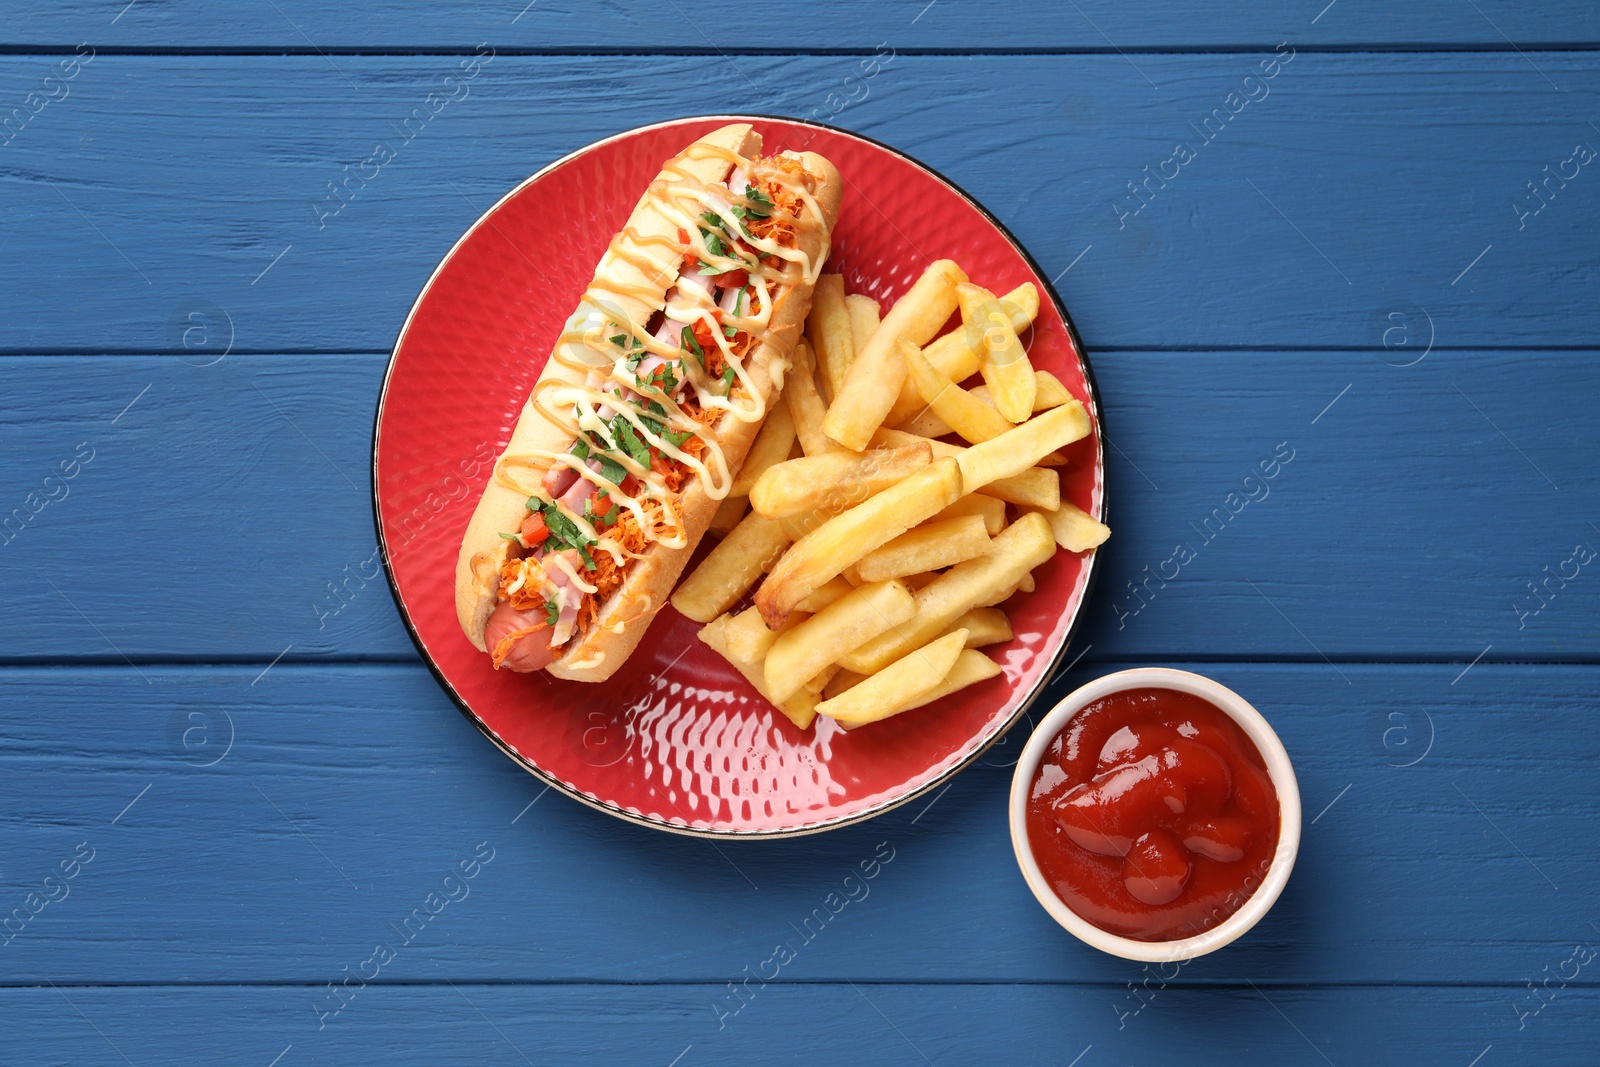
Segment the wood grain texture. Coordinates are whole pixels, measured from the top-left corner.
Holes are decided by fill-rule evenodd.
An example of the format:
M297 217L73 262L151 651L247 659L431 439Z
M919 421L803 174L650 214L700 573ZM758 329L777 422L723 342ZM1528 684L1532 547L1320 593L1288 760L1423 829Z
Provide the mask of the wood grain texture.
M1600 1009L1594 988L1563 989L1518 1032L1512 1008L1519 990L1410 987L1287 989L1153 987L1137 1016L1128 1014L1138 1002L1125 986L810 985L754 983L743 1011L719 1022L715 1004L731 995L723 986L368 986L320 1032L311 1007L314 991L298 988L0 989L0 1006L9 1024L8 1046L22 1061L117 1065L173 1062L310 1063L382 1063L396 1067L444 1062L495 1065L785 1063L808 1064L1070 1064L1138 1064L1158 1067L1251 1064L1447 1063L1464 1065L1493 1046L1483 1060L1588 1067L1593 1060L1589 1019Z
M0 16L0 654L0 920L0 1060L33 1063L810 1063L1591 1065L1598 1039L1596 873L1600 584L1569 572L1576 544L1600 545L1594 236L1600 193L1592 165L1553 179L1579 142L1600 148L1600 9L1589 3L1203 4L818 3L793 18L752 17L749 4L357 3L23 2ZM1005 791L1027 724L941 793L867 824L797 841L714 845L635 829L549 792L491 749L416 661L376 567L368 491L372 414L387 352L417 290L460 232L527 173L596 138L665 116L758 111L827 120L884 140L937 167L991 209L1054 277L1088 344L1105 400L1112 538L1069 671L1040 705L1122 662L1191 666L1241 691L1273 721L1296 763L1307 827L1288 891L1251 936L1172 975L1094 954L1054 926L1025 891L1005 833ZM329 191L382 142L396 157L338 201ZM1282 41L1297 51L1265 84L1244 81ZM358 980L378 941L399 948L370 986ZM1184 141L1195 157L1134 191ZM762 985L780 942L796 955ZM59 80L80 41L94 57ZM348 1004L328 985L355 973Z
M1600 187L1582 166L1533 217L1528 184L1561 167L1581 140L1600 148L1590 117L1600 110L1600 60L1590 53L1299 54L1270 81L1246 83L1261 54L1142 55L1135 70L1122 56L898 56L864 84L865 98L832 112L861 61L855 56L779 56L727 61L708 79L702 56L497 56L461 82L457 56L96 57L1 148L0 187L10 207L0 270L0 350L177 351L190 312L221 308L237 351L386 351L431 269L474 218L532 171L596 138L668 115L733 110L824 116L913 153L964 186L1013 229L1059 286L1091 348L1327 347L1379 349L1405 338L1439 347L1589 345L1600 330L1591 235ZM56 65L53 56L9 56L0 63L0 100L24 101ZM382 143L396 154L342 203L329 192ZM1169 163L1180 140L1196 154L1187 164Z
M1026 726L943 792L863 825L792 841L719 843L678 838L625 824L552 793L501 756L454 710L423 669L408 665L272 667L0 669L0 774L9 796L0 818L6 913L84 841L95 851L63 900L50 904L2 948L6 982L323 982L368 957L376 940L400 942L399 926L481 844L493 853L461 898L420 929L387 979L413 981L725 981L768 958L781 940L797 942L791 980L1128 982L1140 969L1077 944L1034 903L1016 869L1006 828L1005 796ZM1282 983L1522 983L1576 941L1599 942L1591 892L1600 857L1581 845L1600 814L1600 741L1592 728L1600 667L1477 665L1463 677L1447 667L1211 664L1199 668L1248 697L1274 724L1295 763L1307 819L1299 862L1286 891L1264 923L1237 945L1183 968L1186 981ZM1053 686L1042 707L1100 672L1080 668Z
M393 0L369 0L359 5L322 5L301 0L237 3L224 9L198 2L126 4L126 0L75 0L62 4L16 3L8 5L4 42L11 45L44 45L83 41L141 48L178 48L469 49L485 39L498 47L535 49L768 50L860 48L886 39L904 48L989 49L1120 49L1229 46L1306 40L1331 46L1489 45L1593 42L1600 39L1600 19L1592 6L1573 1L1524 6L1504 0L1482 0L1476 8L1437 0L1381 6L1352 2L1285 5L1256 0L1223 8L1191 0L1137 8L1101 0L1066 5L984 4L961 0L897 0L866 6L835 0L806 4L802 15L780 19L751 18L748 6L729 0L674 6L630 2L599 5L557 5L545 0L474 2L438 10Z
M1105 405L1112 539L1076 648L1092 662L1183 657L1400 660L1590 660L1600 659L1600 580L1570 559L1578 544L1600 551L1600 486L1591 460L1600 444L1589 401L1600 389L1600 368L1588 352L1435 352L1412 367L1393 366L1397 353L1109 353L1092 356ZM368 494L371 421L386 359L375 356L230 356L212 366L202 351L186 357L11 357L1 360L0 435L8 458L0 481L0 563L0 659L13 661L252 660L414 656L379 570ZM113 531L120 559L110 573L71 564L71 544ZM46 477L85 444L94 457L48 502Z

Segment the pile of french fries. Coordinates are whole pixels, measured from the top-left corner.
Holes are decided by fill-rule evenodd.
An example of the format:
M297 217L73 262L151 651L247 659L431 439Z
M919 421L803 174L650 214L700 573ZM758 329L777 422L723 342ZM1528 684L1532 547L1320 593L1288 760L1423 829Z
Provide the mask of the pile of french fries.
M971 282L953 261L935 261L885 315L868 296L845 293L842 275L822 275L792 369L710 530L722 539L673 593L678 612L704 625L699 637L736 667L756 690L804 731L822 714L849 728L888 718L999 674L1001 667L978 649L1012 640L1012 627L1000 604L1035 587L1032 572L1058 551L1092 552L1110 536L1106 526L1061 498L1058 467L1067 462L1060 450L1090 433L1089 414L1055 376L1033 368L1021 339L1039 312L1039 293L1028 283L1000 297ZM961 324L940 337L937 333L958 309ZM753 605L733 611L754 587Z

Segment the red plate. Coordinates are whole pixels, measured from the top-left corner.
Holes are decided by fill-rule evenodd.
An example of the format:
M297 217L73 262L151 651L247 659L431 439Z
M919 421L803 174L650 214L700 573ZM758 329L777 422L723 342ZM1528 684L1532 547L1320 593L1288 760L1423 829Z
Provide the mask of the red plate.
M1037 590L1006 605L1017 637L989 650L1005 673L928 707L847 733L825 718L803 733L756 695L733 669L697 639L698 625L665 608L623 670L601 685L493 670L458 628L453 593L454 561L467 520L563 323L581 296L605 247L663 162L706 131L742 118L755 123L769 151L812 148L837 165L846 186L828 269L845 273L847 290L894 302L934 258L951 258L997 294L1030 280L1046 295L1028 347L1035 366L1052 372L1087 406L1097 431L1071 448L1062 496L1094 515L1103 515L1103 462L1097 398L1080 343L1051 286L1001 225L966 194L925 166L883 145L840 130L789 120L717 115L684 119L628 131L581 149L543 169L507 195L461 238L425 286L400 334L380 398L374 442L375 514L391 583L411 635L443 686L486 736L529 771L585 803L634 822L697 835L779 836L818 831L874 816L938 785L975 759L1023 713L1065 651L1093 572L1093 560L1062 552L1037 572Z

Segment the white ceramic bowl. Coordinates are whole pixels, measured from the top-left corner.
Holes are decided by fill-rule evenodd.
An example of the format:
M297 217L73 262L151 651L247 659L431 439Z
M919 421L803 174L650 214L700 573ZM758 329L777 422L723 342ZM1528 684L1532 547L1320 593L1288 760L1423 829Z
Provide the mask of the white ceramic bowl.
M1227 945L1252 928L1273 905L1290 876L1298 850L1302 817L1300 799L1293 768L1281 741L1261 714L1238 694L1210 679L1188 672L1164 668L1137 668L1111 674L1082 686L1058 703L1037 726L1016 764L1010 798L1010 830L1015 854L1025 880L1042 907L1065 929L1090 946L1123 958L1147 962L1172 962L1195 958ZM1200 696L1224 712L1245 731L1262 756L1277 793L1280 810L1280 835L1277 850L1262 883L1236 912L1215 927L1191 938L1161 942L1138 941L1106 932L1075 913L1050 887L1033 856L1027 833L1026 810L1031 783L1049 745L1083 707L1112 694L1136 688L1164 688Z

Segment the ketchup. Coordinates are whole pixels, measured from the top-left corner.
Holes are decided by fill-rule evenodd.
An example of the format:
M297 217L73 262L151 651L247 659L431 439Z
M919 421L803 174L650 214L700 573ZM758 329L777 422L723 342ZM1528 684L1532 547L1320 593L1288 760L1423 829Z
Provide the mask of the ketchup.
M1217 926L1239 908L1261 884L1276 851L1280 830L1277 794L1260 753L1245 732L1226 714L1199 696L1168 689L1144 688L1113 694L1084 707L1052 743L1035 774L1027 806L1027 834L1037 865L1058 896L1077 914L1102 930L1134 940L1152 942L1185 939Z

